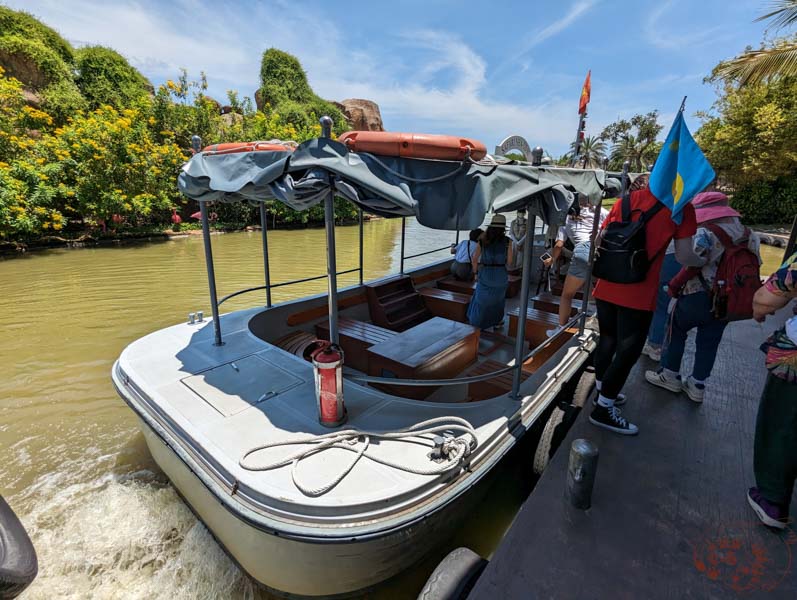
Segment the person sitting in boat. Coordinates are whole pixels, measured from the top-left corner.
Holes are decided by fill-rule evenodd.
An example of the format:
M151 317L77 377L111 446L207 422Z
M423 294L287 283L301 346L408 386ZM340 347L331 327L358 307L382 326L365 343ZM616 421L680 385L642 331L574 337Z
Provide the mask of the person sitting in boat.
M460 241L458 245L452 244L450 253L455 254L455 259L451 266L450 270L455 279L462 281L469 281L473 280L472 257L478 246L478 241L483 232L480 228L472 230L469 234L469 239Z
M572 302L578 292L583 286L589 270L589 262L590 250L594 221L594 209L585 197L580 195L578 202L574 203L569 212L564 226L560 227L550 258L543 261L546 267L557 262L568 239L574 246L572 258L563 287L559 309L559 325L563 326L571 319ZM601 208L599 228L602 226L608 214L607 210ZM547 334L552 335L557 329L550 329Z
M512 243L513 255L513 260L510 266L511 270L522 268L523 248L527 231L526 209L519 209L515 220L511 223L508 235Z
M477 284L467 312L468 323L483 330L502 325L504 317L505 299L508 282L508 265L512 264L512 248L509 238L505 235L506 219L503 214L495 214L486 230L480 237L479 244L472 257L472 268L477 280Z

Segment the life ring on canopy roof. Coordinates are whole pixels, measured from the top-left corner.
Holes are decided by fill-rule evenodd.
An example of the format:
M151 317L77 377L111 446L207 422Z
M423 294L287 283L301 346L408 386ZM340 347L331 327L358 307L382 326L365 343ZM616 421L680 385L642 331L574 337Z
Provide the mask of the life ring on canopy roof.
M203 149L203 153L213 155L237 153L245 152L262 151L288 152L293 150L290 146L276 143L257 141L251 142L227 143L214 144L207 146Z
M363 152L387 156L434 159L451 161L462 160L470 153L470 158L474 160L480 160L485 157L487 153L485 145L479 141L455 136L413 133L382 132L366 131L349 131L341 135L338 140L346 145L350 151Z

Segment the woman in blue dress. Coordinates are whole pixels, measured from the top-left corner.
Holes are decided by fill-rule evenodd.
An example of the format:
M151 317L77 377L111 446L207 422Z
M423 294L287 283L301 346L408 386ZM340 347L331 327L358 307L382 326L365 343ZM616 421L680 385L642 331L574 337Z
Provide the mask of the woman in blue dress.
M504 319L505 299L508 280L507 265L512 263L512 250L509 238L505 236L506 218L501 214L495 214L484 234L480 238L478 246L472 256L472 267L477 279L477 284L467 312L468 322L472 325L484 329L501 326Z

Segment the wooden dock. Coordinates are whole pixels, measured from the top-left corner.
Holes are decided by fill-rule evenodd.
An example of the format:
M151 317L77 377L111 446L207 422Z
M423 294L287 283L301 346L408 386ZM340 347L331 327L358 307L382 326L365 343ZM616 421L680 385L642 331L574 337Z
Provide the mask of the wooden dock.
M747 503L746 491L754 482L752 466L754 429L758 401L766 375L759 343L788 315L784 312L762 326L749 321L730 325L726 331L713 377L702 406L646 383L643 370L655 367L645 356L638 362L624 391L629 398L624 413L641 428L638 437L624 437L596 428L587 422L589 407L583 411L543 475L468 598L480 600L515 598L596 599L660 599L797 598L797 524L779 535L761 525ZM591 509L583 512L570 507L564 498L569 448L572 439L587 438L601 449ZM685 361L690 365L694 346L690 340ZM792 514L797 517L797 496L792 503Z

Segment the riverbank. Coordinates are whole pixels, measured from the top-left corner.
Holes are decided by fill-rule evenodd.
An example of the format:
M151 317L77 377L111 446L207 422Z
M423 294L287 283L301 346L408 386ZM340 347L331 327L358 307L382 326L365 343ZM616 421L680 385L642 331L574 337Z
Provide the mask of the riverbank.
M202 232L201 228L193 224L187 227L183 226L177 230L170 229L158 230L104 232L92 230L69 236L42 236L34 239L22 241L0 241L0 258L11 258L35 251L62 248L81 248L165 241L170 239L191 236L201 236ZM260 225L220 225L212 228L211 234L260 231ZM274 229L278 231L285 230L289 231L324 228L324 223L320 222L298 226L281 226ZM348 226L357 224L357 220L345 220L338 225ZM383 217L370 216L365 218L366 221L378 220Z

